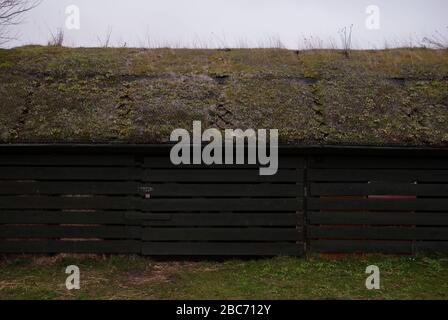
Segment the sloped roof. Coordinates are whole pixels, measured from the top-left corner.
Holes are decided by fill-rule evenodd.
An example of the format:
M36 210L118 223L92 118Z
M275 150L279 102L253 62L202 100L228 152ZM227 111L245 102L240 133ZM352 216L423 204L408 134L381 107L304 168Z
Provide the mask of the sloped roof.
M100 142L164 143L168 141L171 131L176 128L191 129L193 120L201 120L204 127L225 128L279 129L280 142L299 144L448 146L448 50L412 49L400 49L377 51L353 51L349 59L336 50L294 51L278 49L193 50L185 49L98 49L30 46L0 51L0 143L31 142Z

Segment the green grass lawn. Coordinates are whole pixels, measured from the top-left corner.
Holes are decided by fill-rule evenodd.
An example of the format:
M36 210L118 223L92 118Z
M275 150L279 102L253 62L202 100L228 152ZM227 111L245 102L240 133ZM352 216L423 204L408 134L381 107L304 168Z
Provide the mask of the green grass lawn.
M0 261L0 299L448 299L448 255L394 256L375 255L359 256L347 256L336 260L313 255L305 258L282 257L258 259L190 260L159 260L137 256L58 255L54 256L3 256ZM81 269L81 289L68 291L65 286L65 268L73 263ZM381 273L381 290L367 290L365 286L366 277L365 268L371 264L379 266Z

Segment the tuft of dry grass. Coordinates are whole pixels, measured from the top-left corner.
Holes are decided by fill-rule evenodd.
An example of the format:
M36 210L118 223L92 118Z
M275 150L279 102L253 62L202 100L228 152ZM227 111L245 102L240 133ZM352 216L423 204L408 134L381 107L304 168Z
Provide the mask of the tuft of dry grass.
M107 30L104 38L103 38L99 36L97 38L98 42L100 47L105 48L109 48L111 44L112 29L113 28L109 26Z
M352 47L352 40L353 24L348 27L345 27L340 30L339 33L341 39L341 43L344 56L348 58L349 58L351 53Z
M424 38L422 42L423 42L423 45L428 46L431 48L442 49L448 49L448 36L443 34L439 31L437 31L432 35ZM447 29L448 31L448 26Z
M51 33L51 37L49 41L48 42L48 46L57 47L62 47L64 43L65 36L64 32L62 28L59 28L55 33Z

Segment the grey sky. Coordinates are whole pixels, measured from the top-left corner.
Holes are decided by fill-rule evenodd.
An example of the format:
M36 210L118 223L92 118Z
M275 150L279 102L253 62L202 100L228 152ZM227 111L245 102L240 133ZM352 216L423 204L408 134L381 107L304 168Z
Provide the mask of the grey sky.
M448 35L448 0L443 0L247 0L43 0L42 4L27 15L25 23L13 30L20 35L20 39L9 43L9 47L27 44L46 44L52 32L59 28L64 27L66 18L65 10L68 5L77 5L80 10L80 30L65 30L67 46L98 46L100 42L97 37L104 39L108 29L112 30L111 39L112 45L147 46L149 41L153 45L220 47L225 46L247 46L254 47L271 44L279 38L286 47L295 48L304 46L303 38L312 36L324 40L324 45L329 46L331 37L335 43L341 42L337 31L345 26L354 25L353 34L355 47L362 48L383 47L386 41L391 46L408 44L413 38L416 43L425 36L433 34L437 30ZM364 25L368 15L365 8L370 5L377 5L380 10L380 30L370 30Z

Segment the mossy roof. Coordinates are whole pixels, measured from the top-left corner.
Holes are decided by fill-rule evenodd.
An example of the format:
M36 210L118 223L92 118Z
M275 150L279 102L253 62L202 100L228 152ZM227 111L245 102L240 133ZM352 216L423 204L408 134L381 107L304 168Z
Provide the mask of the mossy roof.
M412 49L400 49L376 51L353 51L349 57L336 50L295 51L275 49L192 50L185 49L107 49L28 46L0 51L0 143L39 142L78 142L167 143L172 130L176 128L191 129L193 120L201 120L204 127L224 129L228 128L279 129L281 143L308 145L357 145L448 146L448 50Z

